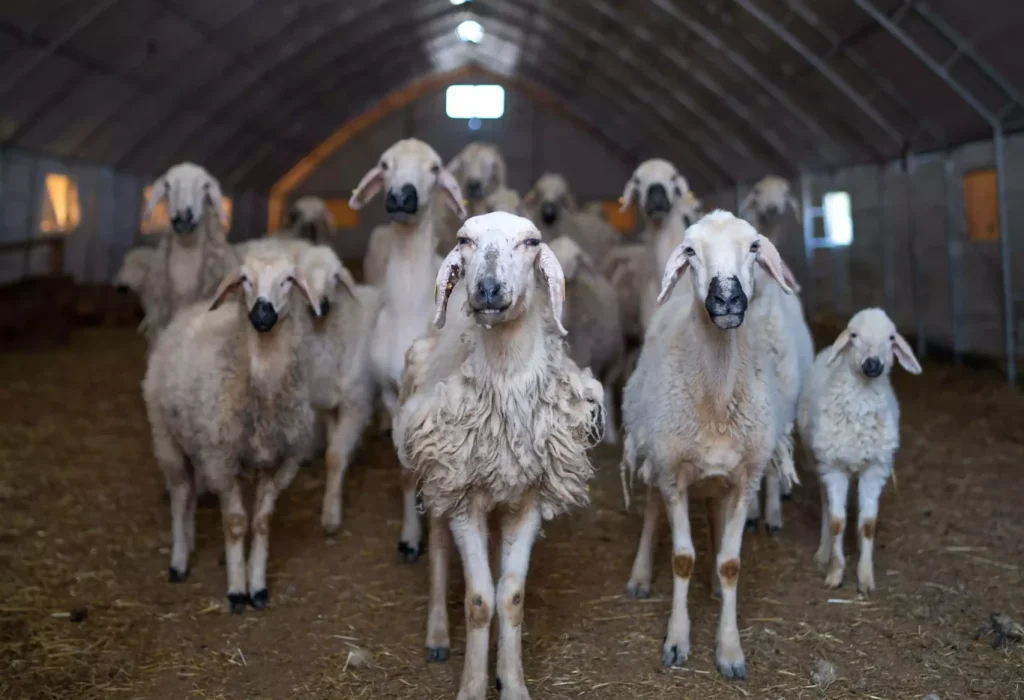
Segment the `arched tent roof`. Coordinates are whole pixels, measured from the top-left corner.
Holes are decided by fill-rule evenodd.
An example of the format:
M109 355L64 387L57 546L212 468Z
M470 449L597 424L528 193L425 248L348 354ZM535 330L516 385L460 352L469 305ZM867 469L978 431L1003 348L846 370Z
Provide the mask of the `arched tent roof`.
M697 189L712 189L776 172L829 168L941 148L987 136L995 123L1011 131L1024 126L1024 56L1015 43L1024 23L1024 3L993 0L909 2L902 0L469 0L457 6L449 0L103 0L8 2L0 12L0 144L152 174L186 158L204 164L230 187L265 191L347 122L372 110L397 88L464 66L476 66L538 88L628 153L669 156L684 168ZM468 17L481 21L487 33L479 45L463 44L454 28Z

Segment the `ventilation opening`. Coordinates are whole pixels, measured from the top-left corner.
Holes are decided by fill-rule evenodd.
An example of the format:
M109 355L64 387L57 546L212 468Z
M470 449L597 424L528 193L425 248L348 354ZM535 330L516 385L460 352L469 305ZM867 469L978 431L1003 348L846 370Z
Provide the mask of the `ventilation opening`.
M852 215L851 198L846 191L826 192L823 198L824 226L827 245L831 247L842 247L849 246L853 241L854 232Z
M498 119L503 116L505 109L505 89L500 85L451 85L446 92L446 112L448 117L455 119Z
M66 175L50 173L45 177L45 193L41 207L39 228L41 233L50 235L57 234L67 234L75 230L81 222L81 215L78 189L75 180Z

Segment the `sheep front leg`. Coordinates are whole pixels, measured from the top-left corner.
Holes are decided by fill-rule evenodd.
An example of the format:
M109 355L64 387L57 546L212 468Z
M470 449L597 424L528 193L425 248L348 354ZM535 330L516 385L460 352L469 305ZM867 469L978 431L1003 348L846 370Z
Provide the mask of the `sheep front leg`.
M749 485L740 483L726 496L724 504L724 523L720 550L717 555L716 562L721 585L722 604L717 638L716 665L720 673L727 679L742 680L746 678L744 656L741 645L737 622L737 599L741 546L747 511L747 501L750 491Z
M501 700L529 700L522 664L521 634L524 614L525 584L532 547L540 528L541 518L539 510L532 504L515 513L509 513L502 520L502 573L497 589L499 626L497 668L497 685Z
M404 473L401 480L403 500L403 522L398 549L403 561L410 563L415 562L422 552L423 535L421 521L417 503L415 478L408 473Z
M759 482L757 490L752 495L748 502L745 526L746 530L756 531L760 522L761 512L760 504L762 488L762 482Z
M616 446L619 441L618 429L615 420L614 386L610 383L605 383L604 388L605 428L604 443L610 446Z
M429 524L429 542L428 546L430 589L429 594L426 642L428 662L444 662L450 657L450 643L449 622L446 597L448 568L451 545L451 536L447 519L432 517Z
M253 532L249 560L249 581L250 603L257 609L266 608L269 603L269 594L266 583L266 568L269 552L270 521L279 495L293 480L299 468L299 462L295 460L288 460L273 474L261 473L257 487L255 508L253 516L252 527Z
M627 597L631 599L645 599L650 597L653 574L653 562L657 536L657 530L662 504L662 497L660 491L649 485L646 503L643 528L630 579L627 586Z
M363 431L370 420L372 405L360 406L345 405L340 408L340 417L331 416L327 421L328 443L325 460L326 466L326 481L321 520L322 526L327 534L334 534L341 526L343 504L342 491L345 474Z
M826 588L839 588L843 582L845 563L845 559L843 551L843 540L846 522L846 512L849 484L849 475L836 469L829 469L824 472L821 477L828 501L828 512L831 553L825 580Z
M775 474L768 474L765 480L765 521L767 533L771 536L776 535L782 531L783 527L783 521L781 499L781 477Z
M457 700L484 700L486 696L490 625L495 601L495 590L488 555L486 514L473 506L468 513L451 518L450 526L454 541L459 549L463 565L465 581L466 654Z
M685 666L690 650L690 621L688 613L688 590L694 566L695 554L690 527L688 495L684 487L666 496L666 508L671 526L673 543L672 569L673 573L673 593L672 610L668 625L668 630L663 647L663 665L668 666Z
M831 545L829 515L829 500L828 491L824 482L824 477L819 476L820 506L820 513L821 521L819 546L814 556L814 562L820 569L824 570L828 565L831 558Z
M248 527L248 519L243 502L241 486L235 477L229 481L227 488L219 493L225 541L225 562L228 580L228 591L227 595L231 612L237 614L243 613L249 600L246 591L244 542Z
M877 528L878 503L882 491L891 473L891 465L872 466L860 476L858 482L858 518L859 558L857 570L858 591L866 596L873 594L875 590L873 559L873 544Z

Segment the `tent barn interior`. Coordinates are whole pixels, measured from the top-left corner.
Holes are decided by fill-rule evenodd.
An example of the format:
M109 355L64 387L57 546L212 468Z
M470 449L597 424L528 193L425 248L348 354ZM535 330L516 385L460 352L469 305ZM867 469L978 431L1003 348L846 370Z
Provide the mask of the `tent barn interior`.
M1024 50L1024 2L1009 0L0 0L0 698L535 698L1018 698L1024 691L1024 472L1020 362L1024 357ZM501 319L537 304L557 317L537 334L568 328L562 385L601 384L603 438L579 458L596 468L584 506L543 522L513 616L504 597L519 556L511 519L542 499L533 488L499 506L492 481L460 491L458 503L490 503L503 514L485 541L500 550L482 623L475 603L480 571L455 510L441 518L410 421L470 369L421 387L415 351L464 323L467 368L491 322L480 321L468 255L509 221L538 230L538 291L494 313ZM697 407L739 405L677 367L663 382L642 375L661 367L658 348L696 342L677 313L683 287L708 295L692 311L718 322L698 240L719 221L716 209L736 214L727 225L777 248L781 269L752 247L737 336L761 348L757 367L775 366L779 381L757 378L780 407L773 459L735 490L735 503L766 501L746 517L740 591L720 560L730 538L728 505L672 509L688 492L648 450L641 386L681 382ZM175 373L228 355L188 332L222 316L237 337L261 337L253 266L290 265L283 296L312 313L270 309L294 334L295 383L313 397L318 381L340 386L331 406L302 401L316 435L302 454L281 452L274 482L240 456L224 480L157 421ZM197 379L194 401L225 405L190 425L222 419L245 434L291 405L278 399L252 409L262 373L250 367L237 412L212 379ZM839 392L806 390L868 344L858 311L881 308L892 342L870 348L886 367ZM548 433L517 444L513 420L480 420L463 453L492 440L563 475ZM825 442L885 443L896 429L873 512L864 511L870 459L831 464ZM349 304L331 373L308 372L310 337ZM238 487L247 494L248 590L236 591L231 509ZM881 402L869 430L844 417L828 440L810 434L860 390ZM639 182L654 158L674 171L663 220ZM311 261L327 260L350 295L313 301ZM488 175L516 204L494 206L465 163L483 151ZM398 181L414 152L431 154L430 192ZM424 232L430 281L414 289L407 238ZM754 313L758 297L804 315L779 332ZM812 337L814 353L799 364L786 397L793 328ZM327 226L309 242L289 246L311 201ZM586 308L579 275L605 286L617 304ZM604 371L598 348L611 327L618 350ZM553 250L567 305L562 313L546 256ZM741 660L725 663L729 646L737 608ZM180 450L180 479L170 473L162 438ZM566 264L557 236L579 246L581 266ZM826 539L862 563L837 569ZM447 327L431 326L438 289L447 305ZM542 182L557 173L567 189L556 202ZM653 570L636 587L646 545L655 551ZM848 495L829 468L862 477ZM781 184L779 206L763 208L769 182ZM683 461L726 459L696 446ZM331 436L360 420L343 450ZM355 383L374 405L352 410ZM406 338L412 306L429 310ZM615 235L606 249L595 248L597 231ZM228 350L255 358L254 341ZM182 264L195 287L180 293ZM455 422L476 409L437 413ZM174 569L184 536L186 570ZM432 644L442 613L445 644ZM238 319L217 309L250 306Z

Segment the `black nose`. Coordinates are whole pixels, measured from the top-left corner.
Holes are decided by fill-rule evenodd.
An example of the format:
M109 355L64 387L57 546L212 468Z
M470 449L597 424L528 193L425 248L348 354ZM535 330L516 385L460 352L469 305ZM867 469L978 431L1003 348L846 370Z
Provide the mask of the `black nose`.
M114 286L117 292L122 294L126 294L132 290L126 285L121 284Z
M321 299L319 306L320 315L325 316L330 309L330 300L325 297Z
M308 222L300 225L299 230L301 237L314 243L317 243L318 233L317 227L315 223Z
M499 301L500 297L501 285L497 278L490 276L486 276L477 283L477 291L480 302L489 307Z
M194 213L191 207L188 207L183 213L179 212L174 215L171 220L171 224L174 231L180 234L193 232L197 224Z
M747 310L748 301L736 275L724 281L719 277L712 278L705 304L706 308L710 316L741 315Z
M415 187L411 184L404 184L397 193L393 190L389 191L385 201L387 213L394 213L415 214L418 209L418 195Z
M645 209L648 214L659 213L664 213L671 210L671 203L666 190L664 186L660 184L653 184L648 187L645 203Z
M779 210L777 206L773 204L766 206L765 212L767 216L775 216L779 214Z
M250 311L249 318L252 325L258 332L266 332L271 330L276 323L278 316L276 311L271 303L267 299L259 298Z
M474 199L480 198L483 193L483 185L480 179L475 178L471 178L467 180L466 191L469 198Z
M882 374L884 367L879 358L875 357L870 357L862 362L862 370L864 374L870 378L876 378Z
M541 208L541 217L545 224L551 225L556 221L558 214L558 209L555 203L551 202L544 202Z

